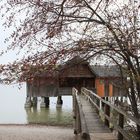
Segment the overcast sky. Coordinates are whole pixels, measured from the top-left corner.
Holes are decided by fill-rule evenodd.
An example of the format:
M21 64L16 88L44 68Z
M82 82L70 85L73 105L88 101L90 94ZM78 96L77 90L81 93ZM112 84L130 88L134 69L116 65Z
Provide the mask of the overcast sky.
M1 51L1 50L5 49L7 45L7 44L4 43L4 39L9 36L10 33L11 32L6 29L6 31L3 30L5 30L3 26L2 28L2 22L3 22L1 18L0 19L0 53ZM9 62L16 59L17 55L16 57L16 53L12 52L10 52L4 55L5 56L0 57L0 64ZM123 3L127 1L128 1L130 0L125 0L124 2L123 0ZM135 0L136 1L137 1L136 4L139 4L137 3L139 1L137 0ZM134 0L131 0L131 1L135 1ZM120 0L116 0L118 1Z
M7 35L9 34L4 31L4 27L2 27L2 23L0 23L0 53L5 47L6 49L6 43L5 45L4 41L6 37L7 36L9 36ZM6 54L5 57L0 57L0 63L4 63L8 61L13 57L11 56L10 55L6 57Z
M4 30L6 29L3 27L1 21L0 23L0 52L3 50L5 50L8 44L4 43L5 38L9 36L10 32L9 29ZM8 53L7 53L2 56L0 56L0 64L2 64L10 62L16 59L16 57L17 57L15 52L10 52Z

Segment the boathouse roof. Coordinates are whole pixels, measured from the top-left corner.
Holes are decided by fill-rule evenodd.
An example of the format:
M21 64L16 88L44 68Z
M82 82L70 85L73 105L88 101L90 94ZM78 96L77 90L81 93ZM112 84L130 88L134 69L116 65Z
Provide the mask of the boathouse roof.
M68 68L78 64L82 64L83 66L83 64L87 65L95 76L100 77L121 77L121 72L118 66L116 65L107 65L109 66L105 65L90 65L85 59L78 56L75 57L67 61L63 67L62 65L62 69L64 68Z
M119 67L115 65L108 66L100 65L90 65L90 67L95 75L98 77L121 77L121 73Z
M78 56L75 57L71 59L66 62L65 63L65 64L57 66L56 69L54 69L51 73L49 70L45 69L46 65L43 66L44 68L41 68L43 70L40 70L40 67L39 68L35 66L32 67L31 72L33 68L33 71L35 71L35 78L36 76L39 77L55 77L59 75L59 73L61 77L63 74L63 70L67 69L71 69L70 68L75 66L76 65L87 65L87 66L90 70L92 72L93 76L104 78L110 77L114 78L112 77L121 77L121 73L119 67L115 65L111 65L107 66L103 65L90 65L85 59ZM75 74L74 76L76 76Z

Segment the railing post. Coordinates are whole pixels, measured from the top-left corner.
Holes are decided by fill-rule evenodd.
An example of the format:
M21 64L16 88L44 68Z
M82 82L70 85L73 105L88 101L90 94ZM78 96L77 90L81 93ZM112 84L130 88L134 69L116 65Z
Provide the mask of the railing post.
M120 126L123 130L124 122L124 116L123 115L119 113L119 123L118 121L119 128ZM118 134L118 140L123 140L123 136L119 131Z
M81 133L81 127L80 116L79 107L78 109L77 113L78 111L77 118L77 127L78 125L77 129L77 133Z
M74 92L74 90L72 94L73 96L73 117L75 120L76 116L76 101Z
M96 100L96 104L100 109L100 101L97 97ZM98 109L96 110L97 114L99 114L99 110Z
M76 121L77 113L76 102L75 91L73 87L72 91L73 99L73 118L75 119L74 124L74 134L77 134L77 121L76 123L77 119Z
M78 134L78 118L79 120L78 115L78 111L77 102L75 102L75 125L74 134Z
M78 103L76 99L75 91L73 89L73 105L74 117L75 121L74 126L74 134L79 134L81 132L81 128L80 115L79 110Z
M106 104L105 105L105 113L109 118L110 116L110 106ZM105 116L105 122L104 122L106 126L110 127L109 126L109 122L107 118ZM106 97L107 102L108 100L108 98Z

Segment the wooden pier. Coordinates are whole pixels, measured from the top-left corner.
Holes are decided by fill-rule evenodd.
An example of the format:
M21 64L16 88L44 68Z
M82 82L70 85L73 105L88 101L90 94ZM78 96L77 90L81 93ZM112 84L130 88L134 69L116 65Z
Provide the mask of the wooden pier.
M75 111L74 115L76 120L75 128L75 133L78 134L81 130L82 132L78 139L80 139L80 136L82 139L89 140L117 140L117 139L112 133L110 129L106 126L105 125L101 120L98 115L97 112L96 108L91 106L91 105L83 95L79 95L79 96L75 98L78 98L78 106L75 104L77 106L76 109L78 109L77 108L79 105L82 110L81 112L78 112L78 110L76 110ZM78 120L81 120L81 122L78 122ZM81 126L80 127L78 123L80 123ZM81 129L82 127L82 131Z
M130 119L138 125L140 125L140 121L133 117L127 114L122 110L111 104L92 92L92 91L83 88L82 92L80 93L75 89L73 89L73 109L75 122L74 125L74 132L77 136L77 140L133 140L139 140L139 138L134 136L130 135L127 130L124 129L124 118ZM114 110L117 111L118 116L117 117L117 122L112 120L112 119L110 115L110 110ZM113 125L113 128L116 133L114 136L114 134L110 127L110 124ZM115 117L117 116L112 116Z
M91 106L91 104L87 101L83 95L81 95L80 98L82 106L82 107L84 114L87 125L88 130L90 135L90 139L93 140L91 139L96 140L117 140L117 139L112 133L110 129L106 126L105 125L97 113L97 109L96 108Z

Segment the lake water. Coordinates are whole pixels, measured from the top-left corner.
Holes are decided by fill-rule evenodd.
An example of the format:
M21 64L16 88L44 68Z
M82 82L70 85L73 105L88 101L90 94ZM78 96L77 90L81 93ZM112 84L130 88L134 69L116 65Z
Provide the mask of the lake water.
M19 91L18 86L19 85L14 85L9 86L5 85L0 85L0 124L25 124L36 123L52 125L72 125L72 97L70 96L64 96L62 97L63 101L63 106L59 108L56 107L56 103L57 99L56 97L51 97L50 100L50 104L49 108L46 108L40 109L40 107L39 107L41 99L39 97L38 100L38 104L37 108L24 109L24 105L26 97L26 87L24 83L22 87Z

